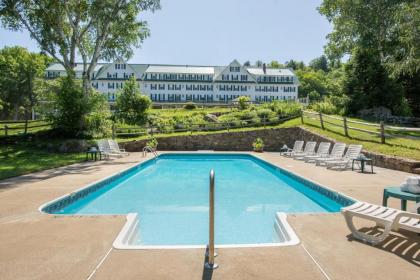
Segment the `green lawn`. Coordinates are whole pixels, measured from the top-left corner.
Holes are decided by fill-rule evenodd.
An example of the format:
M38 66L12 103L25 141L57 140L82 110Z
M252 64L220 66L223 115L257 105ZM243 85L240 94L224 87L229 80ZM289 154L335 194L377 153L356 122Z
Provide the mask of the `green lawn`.
M3 130L7 124L8 130L8 134L9 136L14 135L24 134L24 128L25 124L23 123L6 122L2 121L1 123L0 121L0 137L4 137L5 135L5 130ZM46 121L29 121L28 124L27 133L35 133L40 131L47 130L51 128Z
M47 169L72 164L85 160L85 153L62 153L48 152L47 150L28 144L16 144L14 145L0 145L0 180L7 178L21 175Z
M358 143L363 144L364 148L371 151L394 156L399 156L416 160L420 160L420 140L397 138L386 138L386 143L381 145L381 140L379 136L363 132L352 130L348 131L350 137L346 137L344 133L344 129L324 122L324 130L321 129L319 119L312 119L304 117L305 124L303 126L310 130L315 132L348 144L353 144ZM348 123L349 126L374 131L378 131L377 127L368 126L360 124ZM400 134L420 137L420 133L416 132L401 132ZM342 121L325 118L323 119L336 124L342 125ZM348 118L349 120L353 120L361 122L367 122L363 120L352 118ZM390 133L393 131L385 131Z

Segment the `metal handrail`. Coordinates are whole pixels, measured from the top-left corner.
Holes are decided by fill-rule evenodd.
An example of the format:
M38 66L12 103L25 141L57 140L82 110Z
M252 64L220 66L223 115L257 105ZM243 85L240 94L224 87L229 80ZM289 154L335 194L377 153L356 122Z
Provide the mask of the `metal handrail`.
M215 251L214 236L214 224L215 220L214 215L214 198L215 186L214 181L215 173L213 169L211 169L209 177L210 181L209 192L209 239L208 248L207 261L205 264L205 268L208 269L213 269L211 270L218 268L218 264L214 263L214 259L216 255Z
M149 146L145 146L143 149L143 157L145 157L147 152L147 151L152 152L155 158L158 157L158 152L157 154L156 150Z

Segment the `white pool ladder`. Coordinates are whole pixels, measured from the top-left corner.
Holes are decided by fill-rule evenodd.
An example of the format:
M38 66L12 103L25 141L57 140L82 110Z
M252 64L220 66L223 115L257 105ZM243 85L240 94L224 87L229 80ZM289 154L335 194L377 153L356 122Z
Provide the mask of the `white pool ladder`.
M154 156L155 160L158 156L158 154L156 150L149 146L145 146L143 149L143 157L146 157L147 153L148 152L152 152Z
M213 169L212 169L209 176L210 181L209 188L209 241L207 249L207 260L204 265L205 269L212 270L216 269L218 268L218 264L214 262L214 259L217 254L215 251L215 246L214 233L215 231L214 226L215 222L214 213L214 199L215 185L214 181L215 173Z

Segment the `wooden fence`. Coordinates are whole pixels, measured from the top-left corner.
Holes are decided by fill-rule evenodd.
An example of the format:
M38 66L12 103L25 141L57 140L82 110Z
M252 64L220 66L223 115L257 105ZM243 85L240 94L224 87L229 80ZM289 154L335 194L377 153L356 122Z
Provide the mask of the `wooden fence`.
M420 128L399 127L387 125L383 122L377 123L370 123L352 120L345 117L331 116L332 115L323 114L319 112L307 111L303 110L301 116L301 120L303 124L306 118L313 119L311 120L319 121L321 129L325 130L325 123L333 126L342 128L343 132L346 137L350 137L350 131L352 130L366 133L374 135L379 136L382 144L386 144L386 138L401 138L413 140L420 140L419 136L406 135L398 134L398 132L411 132L420 133ZM373 129L371 130L354 126L355 125L359 125L370 127ZM334 122L330 120L336 120Z
M142 126L120 127L113 125L112 134L113 138L120 137L140 136L147 135L153 136L154 134L188 132L191 134L202 131L225 131L229 132L229 130L234 129L252 127L263 127L276 125L288 120L299 117L299 115L292 116L281 116L273 118L264 118L239 120L231 122L214 122L192 123L179 123L167 125L152 125Z
M34 121L0 121L0 135L7 136L19 134L24 134L24 135L38 131L42 128L50 127L50 124L45 122L44 120L36 120Z

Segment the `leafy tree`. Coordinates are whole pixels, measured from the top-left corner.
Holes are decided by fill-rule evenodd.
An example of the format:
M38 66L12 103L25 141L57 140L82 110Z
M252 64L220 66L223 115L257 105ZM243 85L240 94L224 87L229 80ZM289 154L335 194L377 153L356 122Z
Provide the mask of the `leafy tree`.
M416 0L406 0L370 1L366 0L356 1L349 1L323 0L319 9L320 13L326 16L329 21L333 23L333 32L328 35L328 43L326 49L326 53L330 60L337 61L345 54L352 54L356 49L360 52L367 52L378 57L371 59L371 68L377 69L377 61L385 70L387 75L393 75L389 79L400 84L405 96L412 107L414 113L420 115L420 106L416 106L420 101L417 90L420 86L420 2ZM380 95L378 99L388 100L389 90L384 92L384 96ZM404 100L399 104L406 104ZM393 103L387 107L396 105ZM396 98L401 97L398 93Z
M247 62L244 62L243 66L249 66L247 67L251 66L251 65L250 61L245 61Z
M394 15L396 11L400 9L401 2L412 2L415 0L409 1L394 0L380 1L371 1L367 0L355 1L348 1L324 0L319 8L320 13L326 16L329 21L333 23L334 30L328 36L327 54L332 58L337 58L341 57L345 54L351 54L353 50L357 47L376 50L375 54L379 56L381 62L385 61L386 54L395 46L396 41L393 29L395 24Z
M263 62L261 60L257 60L255 63L255 66L258 67L262 67L263 66Z
M325 72L321 71L307 70L297 70L296 73L300 82L299 93L301 97L305 97L311 94L313 98L315 95L317 100L324 96L329 94L328 89Z
M118 57L129 58L132 54L132 46L138 47L149 34L146 22L138 19L139 13L148 10L153 10L160 8L160 0L95 0L91 1L85 0L69 0L65 1L47 0L14 0L8 1L0 1L0 19L4 27L13 30L27 30L32 38L36 40L41 50L49 54L66 69L68 76L74 76L73 68L76 64L76 55L78 50L83 62L83 93L88 94L91 85L90 80L98 61L114 59Z
M303 61L301 61L297 63L297 69L298 69L302 70L305 69L305 65Z
M109 106L104 96L96 91L90 90L86 95L83 91L82 85L79 80L75 80L70 76L59 79L59 86L54 97L54 111L47 117L52 121L54 130L61 136L84 138L93 138L104 137L110 134L111 130L111 126Z
M117 105L117 117L122 120L129 124L135 125L144 124L147 119L147 112L151 104L150 98L146 96L141 94L139 87L135 78L131 77L124 85L123 89L118 93L116 105Z
M39 101L39 97L36 88L36 82L43 77L46 66L50 60L47 56L30 52L25 48L15 46L17 47L6 47L0 50L0 97L3 101L3 108L2 112L3 118L9 118L18 119L21 112L23 112L26 120L29 119L32 111Z
M348 105L348 109L350 113L357 113L360 109L382 106L392 109L394 113L398 114L402 113L399 107L403 100L402 87L389 77L385 68L381 63L378 55L373 54L369 51L362 49L356 49L353 54L351 59L345 67L346 77L344 83L344 92L350 97L350 101Z
M285 66L288 68L292 68L290 69L296 70L297 68L297 62L292 59L291 60L285 63Z
M272 60L268 66L272 68L283 68L283 65L281 64L277 61L273 60L273 62Z
M313 68L315 70L321 70L325 72L329 72L328 61L325 55L323 55L319 57L312 60L309 64L309 66Z

